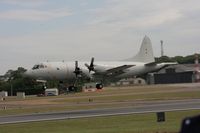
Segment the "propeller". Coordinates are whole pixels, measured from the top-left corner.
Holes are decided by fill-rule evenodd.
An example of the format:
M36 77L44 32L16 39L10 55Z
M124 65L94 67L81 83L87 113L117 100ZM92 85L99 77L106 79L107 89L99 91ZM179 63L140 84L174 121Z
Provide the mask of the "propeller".
M74 72L76 75L77 78L81 73L82 72L80 68L78 66L78 61L75 61L75 70Z
M88 72L94 71L94 57L92 57L90 65L89 66L86 62L85 65L88 69L90 71Z

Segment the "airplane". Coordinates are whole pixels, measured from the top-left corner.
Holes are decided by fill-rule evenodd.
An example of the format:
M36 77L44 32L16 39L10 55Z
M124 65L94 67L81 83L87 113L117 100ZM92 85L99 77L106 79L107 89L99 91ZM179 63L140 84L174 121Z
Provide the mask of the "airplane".
M44 62L37 64L31 69L26 71L24 74L26 77L30 77L39 80L46 80L44 81L53 80L64 81L70 83L71 83L75 82L78 78L82 78L96 81L96 88L98 89L102 89L103 87L103 83L107 81L116 81L125 78L129 78L147 74L151 72L155 72L160 70L161 69L170 65L175 65L178 63L174 62L160 63L156 63L154 58L152 46L151 41L149 37L145 36L142 42L139 52L133 57L129 59L121 61L116 61L98 62L94 62L94 58L92 58L90 64L84 63L86 62L81 62L75 61L75 63L73 62L63 62L65 61L59 62ZM73 85L69 87L73 87L75 85Z

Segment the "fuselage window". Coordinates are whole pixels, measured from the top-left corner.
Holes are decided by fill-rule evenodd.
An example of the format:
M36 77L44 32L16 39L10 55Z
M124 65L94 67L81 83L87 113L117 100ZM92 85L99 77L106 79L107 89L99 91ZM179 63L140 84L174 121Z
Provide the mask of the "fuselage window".
M44 65L40 65L40 68L44 68Z

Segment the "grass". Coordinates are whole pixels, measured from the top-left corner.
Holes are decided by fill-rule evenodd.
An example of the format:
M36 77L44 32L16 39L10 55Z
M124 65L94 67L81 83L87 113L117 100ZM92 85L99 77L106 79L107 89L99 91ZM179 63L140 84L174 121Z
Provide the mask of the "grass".
M27 114L36 113L52 112L59 111L67 111L74 110L91 109L104 108L117 107L136 106L140 104L138 101L147 101L166 100L189 99L200 98L200 90L196 87L190 87L190 88L182 86L159 85L155 85L151 86L134 86L128 87L110 87L100 92L79 93L73 94L64 95L52 97L39 97L29 96L25 99L18 99L15 97L10 97L5 100L7 101L0 101L0 107L7 106L7 110L0 109L0 116L7 115ZM45 101L49 104L39 104ZM93 100L92 102L89 102L89 98ZM30 104L32 103L37 103L36 104ZM25 102L26 104L22 103ZM129 102L131 103L124 103Z
M195 110L191 111L166 112L166 122L161 123L157 123L156 120L156 115L155 113L143 114L123 115L119 116L99 117L94 118L72 119L64 120L52 121L34 122L28 123L12 124L0 125L1 133L8 133L12 132L19 133L34 133L38 132L43 133L67 133L65 132L74 133L177 133L180 129L181 120L187 116L191 116L199 114L200 112L199 110Z
M113 95L107 96L102 95L100 96L92 97L93 101L100 102L106 102L121 101L138 100L148 101L151 100L172 100L177 99L175 100L182 99L199 98L200 98L200 91L194 91L190 92L168 92L152 93L144 93L146 94L138 93L140 94L134 93L128 93L124 95L124 94ZM69 98L56 100L53 102L60 102L65 103L69 102L74 103L84 103L89 101L87 100L91 97L89 96L87 97L79 98L75 98L71 99Z

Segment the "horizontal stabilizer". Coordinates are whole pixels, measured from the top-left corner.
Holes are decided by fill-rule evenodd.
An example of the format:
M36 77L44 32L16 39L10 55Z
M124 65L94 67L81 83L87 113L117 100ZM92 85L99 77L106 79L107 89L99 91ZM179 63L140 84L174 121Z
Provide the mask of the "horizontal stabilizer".
M175 62L163 62L165 63L160 63L158 64L169 66L173 65L177 65L179 63Z
M176 65L179 63L175 62L169 62L161 63L151 62L153 63L148 63L144 65L149 66L161 65L165 66Z

